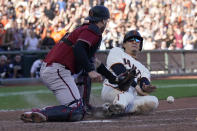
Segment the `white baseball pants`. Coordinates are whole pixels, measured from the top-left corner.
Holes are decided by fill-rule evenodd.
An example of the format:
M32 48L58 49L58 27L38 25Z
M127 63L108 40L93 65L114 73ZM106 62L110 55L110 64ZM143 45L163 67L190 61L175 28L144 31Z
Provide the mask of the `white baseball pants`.
M125 110L125 112L130 112L143 113L151 111L156 109L158 106L159 105L158 98L154 96L137 96L137 92L136 92L135 88L129 88L129 91L123 92L116 89L115 89L109 85L104 84L103 88L102 89L101 96L104 101L113 104L117 104L122 106Z

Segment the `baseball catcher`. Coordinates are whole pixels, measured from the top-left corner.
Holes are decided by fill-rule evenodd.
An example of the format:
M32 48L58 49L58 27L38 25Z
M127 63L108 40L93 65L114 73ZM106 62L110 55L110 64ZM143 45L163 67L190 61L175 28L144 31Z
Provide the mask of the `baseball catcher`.
M134 30L130 30L132 31L127 32L125 36L124 37L122 48L116 47L110 50L109 54L107 58L107 67L113 74L117 76L120 80L123 79L120 83L116 84L113 84L108 80L107 79L104 81L101 95L103 100L107 103L109 103L107 107L105 103L105 106L110 114L129 113L147 113L154 110L158 107L158 98L154 96L148 94L156 90L156 86L151 85L150 77L150 73L148 69L137 60L137 55L142 49L143 43L143 39L138 31Z
M103 33L110 17L110 13L107 7L99 5L92 7L89 11L89 16L85 18L88 22L86 22L69 33L64 36L48 53L43 61L40 71L40 76L43 82L50 91L55 95L59 105L57 105L28 112L24 112L21 116L21 120L25 122L60 122L64 121L68 122L73 121L79 121L83 119L86 112L84 109L84 103L85 99L83 99L74 80L73 75L77 75L84 70L88 76L91 80L101 81L103 76L108 79L112 83L117 83L116 78L102 63L97 68L90 60L95 57L95 53L96 53L101 43Z

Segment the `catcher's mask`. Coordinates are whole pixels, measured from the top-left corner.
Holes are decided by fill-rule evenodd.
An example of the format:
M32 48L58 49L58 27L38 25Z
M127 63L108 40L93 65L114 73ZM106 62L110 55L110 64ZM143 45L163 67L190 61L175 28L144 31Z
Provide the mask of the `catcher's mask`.
M132 31L127 32L124 37L123 42L124 43L129 40L133 38L138 38L136 39L140 40L140 46L139 51L141 51L143 46L143 39L138 31L134 30L130 30Z
M84 19L91 21L89 22L98 22L104 20L106 20L110 18L110 13L107 7L106 7L102 5L98 5L93 7L89 10L89 16Z

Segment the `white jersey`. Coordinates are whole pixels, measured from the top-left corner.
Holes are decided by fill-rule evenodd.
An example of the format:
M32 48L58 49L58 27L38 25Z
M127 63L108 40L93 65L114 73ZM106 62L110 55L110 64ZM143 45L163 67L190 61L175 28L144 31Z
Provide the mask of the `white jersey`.
M116 48L111 49L107 58L107 67L112 73L113 71L111 69L112 66L119 63L123 64L126 68L127 69L131 69L133 66L136 67L137 78L135 79L137 80L143 77L146 77L150 82L150 73L148 69L138 61L131 56L129 54L125 53L123 49L118 47L114 47ZM110 84L106 79L104 84L107 83L105 84Z

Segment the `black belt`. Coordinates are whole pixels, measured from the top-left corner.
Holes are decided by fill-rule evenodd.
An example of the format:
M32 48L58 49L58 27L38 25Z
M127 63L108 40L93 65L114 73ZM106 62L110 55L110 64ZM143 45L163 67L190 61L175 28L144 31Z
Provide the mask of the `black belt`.
M46 67L50 66L54 63L46 63ZM71 70L69 68L64 65L64 68L68 70ZM59 64L60 64L60 63L59 62Z

